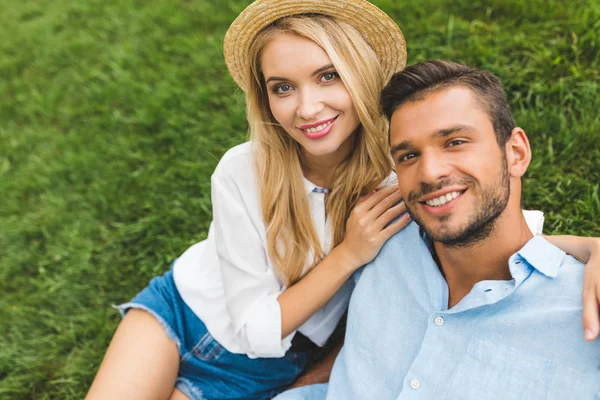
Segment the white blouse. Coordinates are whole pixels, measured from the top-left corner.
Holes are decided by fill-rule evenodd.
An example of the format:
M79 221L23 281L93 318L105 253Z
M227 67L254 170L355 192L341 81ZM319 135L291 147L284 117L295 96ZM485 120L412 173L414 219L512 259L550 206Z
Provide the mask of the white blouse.
M212 336L231 353L247 354L250 358L267 357L282 357L290 347L295 332L281 340L281 311L277 299L286 287L274 268L266 249L266 229L260 209L258 186L254 165L252 145L248 142L231 149L222 157L211 179L213 218L207 239L192 246L176 261L173 270L174 281L183 300L204 323ZM331 300L297 330L320 346L324 345L348 306L349 298L354 287L354 279L349 279ZM308 196L311 215L323 251L327 254L331 250L332 228L325 214L325 194L305 178L305 188ZM527 223L534 234L541 234L544 219L541 211L525 212ZM396 179L393 173L387 181L392 183ZM306 259L305 271L313 260Z
M233 147L223 156L211 178L213 215L207 239L190 247L175 263L173 275L177 287L184 301L204 323L212 336L230 352L247 354L250 358L265 357L282 357L289 348L295 332L281 340L281 311L277 298L287 288L275 270L266 250L266 229L260 209L257 177L255 172L252 147L249 142ZM354 284L353 280L348 280L331 300L305 323L298 330L319 346L324 345L346 310ZM315 191L316 186L305 179L311 215L323 250L326 254L331 250L332 235L330 223L325 216L324 193ZM310 264L308 258L305 270Z

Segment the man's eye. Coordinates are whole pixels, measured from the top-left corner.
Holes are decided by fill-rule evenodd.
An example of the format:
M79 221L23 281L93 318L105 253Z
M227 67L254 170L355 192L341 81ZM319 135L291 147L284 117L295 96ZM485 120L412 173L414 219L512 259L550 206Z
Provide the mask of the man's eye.
M399 162L405 162L410 160L416 157L415 153L408 153L399 157Z
M460 139L454 139L456 140L452 140L448 143L448 147L452 147L461 145L465 143L465 141Z

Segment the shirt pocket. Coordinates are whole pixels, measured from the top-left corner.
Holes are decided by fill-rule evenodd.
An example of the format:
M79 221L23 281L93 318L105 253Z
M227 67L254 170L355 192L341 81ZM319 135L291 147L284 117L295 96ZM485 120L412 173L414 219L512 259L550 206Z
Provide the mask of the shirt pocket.
M466 351L459 363L452 379L446 399L451 400L512 400L516 399L545 400L551 378L554 374L556 367L553 361L512 346L472 336L469 340Z
M585 374L566 365L557 365L556 371L548 392L547 400L582 399L600 400L600 371L594 374Z

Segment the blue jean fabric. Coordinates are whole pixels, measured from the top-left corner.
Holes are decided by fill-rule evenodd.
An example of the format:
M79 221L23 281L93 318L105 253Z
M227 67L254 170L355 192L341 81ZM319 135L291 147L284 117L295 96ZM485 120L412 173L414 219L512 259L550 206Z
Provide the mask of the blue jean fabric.
M180 353L180 368L176 384L177 388L193 400L270 399L285 389L304 370L308 357L308 353L288 351L284 357L251 359L244 354L235 354L228 351L211 336L204 324L183 301L175 285L171 269L162 276L156 277L131 301L115 307L124 315L131 308L143 309L153 315L161 324L170 338L176 343Z

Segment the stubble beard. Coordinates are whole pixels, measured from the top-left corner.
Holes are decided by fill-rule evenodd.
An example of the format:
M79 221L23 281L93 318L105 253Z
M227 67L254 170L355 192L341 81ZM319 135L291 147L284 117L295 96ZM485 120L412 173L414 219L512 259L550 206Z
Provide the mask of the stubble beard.
M494 230L498 218L507 207L510 195L510 183L506 158L503 154L502 170L497 180L486 188L481 188L480 200L476 210L470 217L464 228L451 232L446 232L427 226L411 207L411 201L407 202L407 208L410 215L425 231L429 237L449 248L464 248L473 246L489 237ZM454 181L450 182L446 181L434 186L424 185L420 193L409 197L417 198L441 189L446 186L458 183L467 186L471 191L479 185L472 177L465 177L458 182ZM439 220L442 224L451 219L451 216L444 216Z

